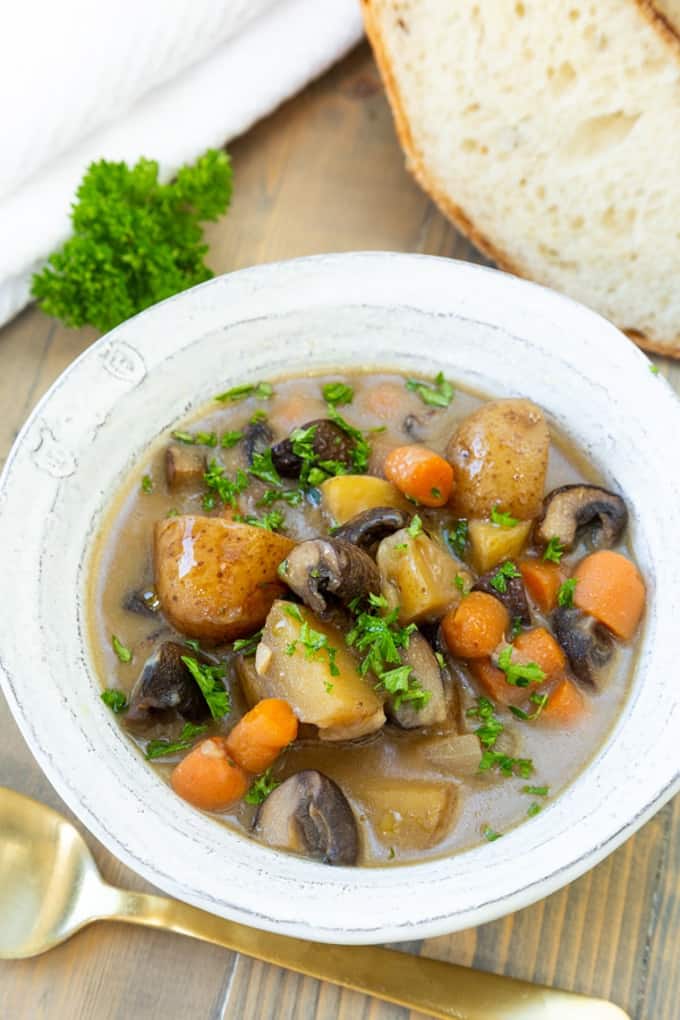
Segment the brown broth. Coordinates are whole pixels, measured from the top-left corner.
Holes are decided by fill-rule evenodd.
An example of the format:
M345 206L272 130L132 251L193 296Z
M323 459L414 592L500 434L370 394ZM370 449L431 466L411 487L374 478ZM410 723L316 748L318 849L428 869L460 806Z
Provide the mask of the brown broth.
M397 864L446 854L480 843L485 826L502 833L526 818L530 804L548 802L576 777L602 745L628 695L633 649L620 646L599 692L583 692L589 709L575 729L520 722L501 707L496 711L515 739L513 755L533 759L535 770L530 779L504 778L494 772L462 778L422 763L418 750L423 731L406 731L390 725L363 741L331 745L308 739L297 742L283 753L272 771L279 779L305 768L316 768L338 782L352 805L359 824L362 844L361 865ZM172 511L202 514L200 490L172 496L165 486L163 458L168 436L156 441L116 498L98 537L91 570L90 637L97 668L104 688L115 687L129 693L148 655L160 641L177 636L159 614L155 619L122 608L128 594L153 585L152 530L154 522ZM386 427L369 437L373 448L370 467L378 474L388 449L410 441L401 427L406 415L414 414L424 423L418 438L441 454L455 425L485 401L459 387L449 409L432 411L415 394L405 390L403 377L392 373L359 373L354 371L276 381L275 394L268 402L250 398L234 404L211 404L181 428L222 432L244 428L256 409L265 408L277 441L308 420L325 415L320 385L341 378L355 387L354 403L339 409L351 424L363 430ZM399 837L399 818L371 818L364 801L366 776L444 787L451 804L446 826L423 838L420 847L408 848ZM546 489L579 481L602 482L580 453L553 431ZM299 540L327 532L320 511L307 504L298 508L276 504L286 512L288 536ZM256 809L243 802L231 810L213 817L247 835ZM215 732L228 732L247 708L234 674L228 679L233 701L232 713L211 729ZM230 472L244 464L240 445L231 450L212 450ZM474 702L474 684L461 667L458 683L462 708ZM263 487L255 484L240 499L240 513L262 513L254 506ZM111 648L111 635L115 633L134 654L131 664L121 664ZM521 792L526 784L551 787L548 801ZM181 755L152 764L164 781ZM146 736L175 738L180 727L158 725ZM456 722L461 732L472 732L479 723L465 719L462 709ZM383 382L394 386L393 401L378 401ZM147 474L153 479L153 492L143 492L140 479ZM432 524L439 511L421 511L425 524ZM563 560L567 564L583 553L582 547ZM391 413L394 401L400 406L397 421Z

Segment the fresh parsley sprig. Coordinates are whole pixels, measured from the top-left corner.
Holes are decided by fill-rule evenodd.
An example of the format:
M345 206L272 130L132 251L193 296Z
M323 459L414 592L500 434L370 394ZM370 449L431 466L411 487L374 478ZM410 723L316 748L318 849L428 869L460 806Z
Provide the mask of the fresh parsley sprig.
M454 395L454 388L444 377L443 372L439 372L435 378L434 383L413 379L406 379L406 389L418 394L425 405L441 408L448 407Z
M219 719L231 712L231 698L229 693L222 682L226 675L226 665L210 666L200 663L195 658L182 655L181 659L198 685L214 719Z
M239 468L233 480L226 475L224 467L216 460L212 458L204 475L204 482L209 492L203 497L203 508L208 511L215 508L215 494L225 504L234 508L237 504L237 497L248 487L249 481L245 472Z
M254 655L257 649L258 644L262 638L263 633L262 628L248 637L234 641L232 648L234 652L239 653L246 657Z
M514 517L508 512L504 512L500 511L499 506L497 505L492 508L490 518L491 522L496 525L503 528L514 528L519 522L518 518Z
M495 716L495 705L487 698L481 695L477 700L477 705L467 709L465 717L477 719L481 722L481 726L474 731L484 749L492 749L505 728L503 723Z
M523 688L535 683L541 683L545 681L546 675L542 668L535 662L523 663L512 663L513 646L507 645L498 656L498 666L505 674L506 682L510 685Z
M100 696L105 705L111 709L115 714L119 714L126 710L128 706L127 698L125 694L122 690L109 688L103 691Z
M550 539L543 553L543 560L549 562L559 564L565 551L560 539L553 535Z
M150 760L171 755L189 749L197 737L207 730L207 725L197 725L186 722L177 741L170 741L164 738L150 740L147 744L145 750L145 757Z
M305 656L306 660L318 659L320 654L325 652L328 656L330 676L340 676L340 670L336 663L337 649L331 646L327 636L311 627L303 617L299 606L288 602L284 607L285 612L300 624L299 637L288 644L285 650L288 656L294 655L299 644L305 649Z
M521 576L520 572L512 561L505 561L498 569L489 582L494 589L501 594L505 594L508 590L507 581Z
M272 776L271 766L263 773L254 780L251 786L245 795L245 801L252 805L261 805L266 799L281 783Z
M272 385L267 382L260 382L251 384L244 384L234 387L215 396L215 400L222 403L235 402L241 401L247 398L252 397L259 399L269 399L273 396L274 392Z
M560 607L571 608L574 602L574 594L578 579L573 577L565 580L561 585L557 594L557 602Z
M351 403L354 397L354 391L352 387L340 382L326 383L322 389L323 398L329 405L336 406L340 406Z

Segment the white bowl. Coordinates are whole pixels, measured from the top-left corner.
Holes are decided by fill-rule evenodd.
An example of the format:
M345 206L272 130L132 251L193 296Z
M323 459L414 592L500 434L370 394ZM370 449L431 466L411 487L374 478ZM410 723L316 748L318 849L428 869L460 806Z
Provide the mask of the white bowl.
M370 943L432 936L476 925L527 905L575 878L602 859L648 819L680 786L680 689L676 681L680 586L678 578L680 405L665 380L650 373L648 360L608 322L573 302L522 280L469 264L420 256L376 253L323 256L264 266L218 278L152 308L106 335L67 369L35 410L10 454L0 485L0 576L4 587L0 671L11 709L30 747L56 789L87 827L121 860L168 893L214 913L270 930L327 942ZM611 484L627 495L635 553L649 585L649 607L631 696L607 743L579 778L540 815L489 845L414 866L360 869L333 868L273 851L219 825L179 800L140 757L101 700L85 625L89 550L106 508L124 478L155 437L220 390L244 381L345 364L445 373L492 396L528 395L544 407L555 424L585 450Z

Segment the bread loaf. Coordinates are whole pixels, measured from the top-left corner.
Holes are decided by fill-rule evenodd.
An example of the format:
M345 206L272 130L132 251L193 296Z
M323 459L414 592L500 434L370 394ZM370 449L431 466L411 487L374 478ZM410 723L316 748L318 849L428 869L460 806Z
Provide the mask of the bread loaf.
M680 36L680 0L467 0L362 0L367 28L385 83L410 169L448 217L502 267L560 290L602 313L649 350L680 357Z

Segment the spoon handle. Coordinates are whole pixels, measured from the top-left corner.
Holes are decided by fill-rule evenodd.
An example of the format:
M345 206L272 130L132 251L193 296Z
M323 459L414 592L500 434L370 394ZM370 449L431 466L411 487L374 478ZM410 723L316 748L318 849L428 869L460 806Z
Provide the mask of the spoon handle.
M203 940L269 963L318 979L368 994L444 1020L517 1020L629 1020L628 1015L612 1003L501 976L476 971L466 967L375 946L348 946L324 944L273 934L222 919L190 906L157 896L115 890L110 887L111 899L106 915L111 919L169 930Z

